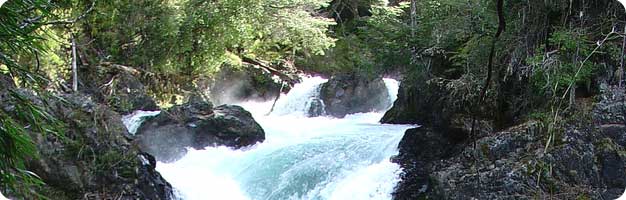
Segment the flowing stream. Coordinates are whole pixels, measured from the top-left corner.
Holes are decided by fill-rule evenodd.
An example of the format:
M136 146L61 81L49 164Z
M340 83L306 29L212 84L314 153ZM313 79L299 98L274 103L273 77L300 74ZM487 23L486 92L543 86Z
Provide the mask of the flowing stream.
M226 147L210 147L203 150L191 150L181 159L172 163L157 163L157 169L176 189L178 198L189 200L211 199L222 200L288 200L295 199L326 200L392 199L390 194L397 182L400 169L398 165L389 161L391 156L397 154L397 146L405 130L412 126L404 125L389 125L377 123L384 113L362 113L349 115L342 119L323 117L306 118L306 112L311 105L310 101L319 95L319 86L328 80L316 77L310 77L294 87L289 94L280 97L273 112L267 116L273 102L246 102L239 104L250 111L266 132L266 140L262 143L237 151ZM398 82L386 78L385 82L393 99L397 96Z

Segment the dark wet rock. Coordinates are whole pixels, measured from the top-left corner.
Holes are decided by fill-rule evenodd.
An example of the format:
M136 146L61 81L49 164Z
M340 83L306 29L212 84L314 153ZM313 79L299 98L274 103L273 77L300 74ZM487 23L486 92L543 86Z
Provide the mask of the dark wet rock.
M608 150L610 151L604 151L599 153L598 160L599 164L601 167L600 171L601 179L606 180L606 186L609 188L614 188L619 189L626 188L626 173L624 172L626 164L622 155L621 157L617 152Z
M324 115L325 113L324 107L325 107L323 102L322 100L318 98L313 98L315 99L310 100L308 107L307 117L316 117Z
M200 121L194 125L190 124L196 130L202 131L197 134L194 141L194 148L203 148L210 145L223 145L236 148L240 148L251 145L264 141L265 137L265 133L259 124L255 121L250 113L239 106L233 105L222 105L213 109L213 115L210 120Z
M95 101L101 103L108 105L115 111L121 114L128 114L136 110L158 110L159 108L153 98L147 94L147 89L137 76L132 74L131 72L105 66L100 66L89 70L95 70L95 72L91 71L83 73L79 73L81 81L79 86L79 90L93 96Z
M594 122L598 125L602 133L608 136L621 146L626 146L626 90L622 88L610 88L606 87L599 97L599 102L595 106L593 113Z
M269 101L274 99L281 91L281 84L274 81L271 74L260 69L251 66L238 69L230 67L223 67L218 74L211 78L204 78L199 81L200 90L205 91L213 102L217 105L234 103L252 99L262 101ZM283 89L282 87L282 92L287 92L289 88L287 83Z
M11 77L2 73L0 73L0 85L3 87L0 87L0 92L2 92L4 93L6 89L11 89L15 87L15 83L14 82L11 78Z
M424 127L420 127L407 130L399 145L399 154L391 160L401 165L405 172L401 174L401 181L395 188L394 196L400 199L418 199L425 193L434 189L429 174L433 171L429 168L432 163L441 159L449 157L459 150L458 144L463 142L467 136L443 133L437 132ZM437 195L432 195L431 198L441 198Z
M142 152L130 144L127 131L122 123L120 115L104 105L96 103L88 96L77 94L57 96L47 96L43 98L25 90L21 90L16 93L38 106L65 125L58 133L63 136L52 133L42 133L40 129L28 125L27 129L39 153L39 157L28 159L26 169L35 173L46 183L41 193L55 199L171 199L173 195L171 185L164 180L158 172L154 170L156 162L144 162L152 157ZM0 100L3 105L15 104L18 100L14 98L5 98Z
M471 134L472 126L479 136L485 135L494 131L493 122L491 112L484 111L482 115L473 115L474 103L475 96L471 93L473 86L467 84L462 80L452 80L440 78L433 78L429 80L418 82L414 80L401 83L397 99L381 119L381 123L400 124L418 124L442 132L464 132L464 134ZM478 109L485 109L485 107L479 106Z
M265 138L265 133L258 123L255 121L250 113L239 106L231 105L223 105L213 108L210 102L197 97L192 97L188 102L182 105L173 107L152 118L146 120L138 130L135 142L145 151L155 156L158 160L167 162L174 161L186 154L186 148L191 147L197 149L203 149L208 146L213 146L222 145L232 147L236 149L262 142Z
M447 157L452 151L455 146L456 145L464 141L467 137L467 135L455 135L455 133L443 133L434 131L425 127L408 129L402 139L399 145L399 155L395 158L403 165L403 160L420 161L430 161L439 159L443 157Z
M471 92L468 88L473 87L466 84L461 80L451 80L439 78L432 78L432 79L420 82L412 81L402 82L399 89L398 98L394 103L391 109L387 111L381 120L382 123L401 124L419 124L424 126L435 127L438 129L446 129L452 124L455 118L464 117L469 119L472 113L471 106L474 99Z
M626 100L625 96L626 94L626 90L622 88L605 88L599 96L600 101L596 104L596 108L593 112L593 116L596 122L600 124L607 125L613 124L620 125L626 125Z
M370 78L353 75L337 75L330 78L328 82L324 83L321 88L320 98L322 99L325 105L325 110L327 114L336 117L343 117L348 114L360 113L360 112L383 111L391 104L389 94L385 84L382 78Z
M393 195L395 199L532 199L540 198L577 199L583 198L596 199L614 199L620 196L626 187L626 152L623 144L624 124L620 124L621 107L624 99L614 97L623 96L623 89L612 89L606 91L596 104L586 109L577 107L575 112L571 113L563 128L556 130L554 142L546 150L546 125L536 121L529 121L497 132L479 135L477 141L450 139L450 132L426 127L407 131L399 146L399 155L393 159L403 167L403 173ZM613 98L603 98L609 96Z

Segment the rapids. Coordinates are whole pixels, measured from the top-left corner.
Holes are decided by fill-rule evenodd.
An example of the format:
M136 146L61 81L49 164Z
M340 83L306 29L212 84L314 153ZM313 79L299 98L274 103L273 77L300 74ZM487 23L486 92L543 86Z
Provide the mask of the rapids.
M361 113L349 115L342 119L326 117L305 118L311 100L319 96L319 86L328 80L317 77L309 77L292 89L289 94L280 97L273 112L267 116L273 102L244 102L239 104L251 113L266 132L266 141L241 150L235 150L225 147L209 147L203 150L191 150L181 159L172 163L157 163L157 169L175 188L180 199L193 200L207 199L230 200L293 200L297 199L318 200L326 200L391 199L391 193L399 178L400 166L389 161L391 156L397 154L397 146L405 130L413 126L405 125L390 125L377 123L384 113ZM384 79L392 98L397 96L398 84L396 80ZM128 126L137 129L134 125L142 121L136 120ZM147 115L154 113L143 113Z

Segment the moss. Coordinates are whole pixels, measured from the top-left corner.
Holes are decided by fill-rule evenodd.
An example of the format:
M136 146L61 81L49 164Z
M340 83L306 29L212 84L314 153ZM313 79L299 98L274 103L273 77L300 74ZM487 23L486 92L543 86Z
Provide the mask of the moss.
M65 142L65 148L63 152L65 157L72 159L80 159L84 158L89 155L87 154L89 151L87 144L86 146L83 142L73 140Z
M592 198L587 194L579 194L576 198L576 200L589 200Z
M531 120L535 120L540 122L543 123L547 122L549 118L549 116L547 112L543 111L536 110L528 114L528 119Z
M101 155L97 157L95 164L96 169L99 170L109 170L114 168L115 167L119 164L127 160L126 156L122 153L114 150L110 150L105 152Z
M491 157L490 149L488 144L486 143L481 143L480 146L482 154L484 155L486 159L490 159Z
M79 194L77 193L72 194L62 190L48 186L44 186L44 187L39 188L37 192L41 195L37 197L41 199L60 200L82 199L81 198L83 197Z
M609 138L603 138L595 143L595 147L597 151L609 151L611 152L620 150L618 146Z
M115 110L124 112L128 112L132 110L133 108L133 103L127 99L131 99L125 94L114 94L114 95L110 97L105 101L107 101L107 105L110 105L115 108Z

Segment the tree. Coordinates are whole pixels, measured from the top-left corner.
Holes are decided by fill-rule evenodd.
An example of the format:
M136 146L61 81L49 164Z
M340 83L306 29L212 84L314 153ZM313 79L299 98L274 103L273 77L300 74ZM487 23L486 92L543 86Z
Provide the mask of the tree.
M21 55L35 55L35 57L44 50L40 39L36 33L50 17L51 5L44 1L12 1L0 7L0 79L2 86L0 93L2 102L14 101L15 107L10 111L0 108L0 188L12 195L25 196L36 196L32 187L43 184L35 174L26 170L25 159L37 157L37 151L26 129L40 131L44 133L51 132L60 125L56 119L48 114L41 108L14 90L14 80L21 80L24 84L35 87L44 82L46 78L35 71L33 67L23 65L16 60ZM39 68L38 58L35 67Z
M314 11L327 4L322 0L233 0L219 1L191 0L184 3L184 18L178 38L180 42L178 61L182 63L184 71L190 75L205 70L213 70L226 60L229 55L264 60L271 62L291 59L296 54L305 53L322 54L324 50L333 45L334 40L327 36L326 32L333 23L330 19L314 16Z

